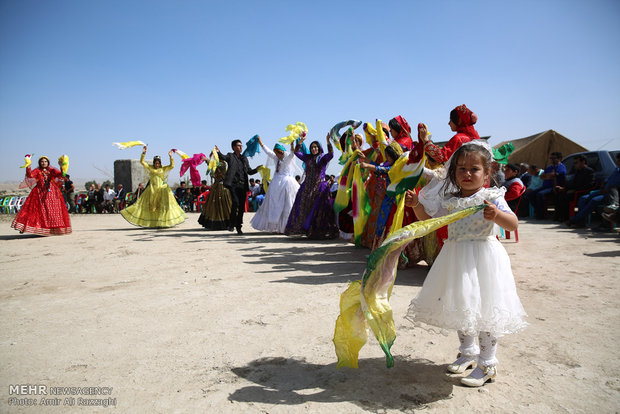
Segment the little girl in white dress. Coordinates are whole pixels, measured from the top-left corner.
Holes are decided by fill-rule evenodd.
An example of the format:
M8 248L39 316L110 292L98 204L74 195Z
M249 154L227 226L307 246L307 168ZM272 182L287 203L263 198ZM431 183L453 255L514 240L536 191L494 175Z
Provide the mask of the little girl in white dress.
M407 196L407 203L414 208L417 217L421 219L445 215L474 205L487 204L485 209L449 225L448 238L427 276L420 292L410 305L407 317L416 324L422 323L449 330L457 330L460 343L459 353L456 360L448 366L448 371L460 374L471 367L475 368L467 377L460 379L463 384L469 386L482 386L485 382L494 380L497 372L497 340L500 336L522 330L528 324L522 319L526 315L517 294L508 254L496 237L498 225L509 231L514 231L518 225L518 219L508 206L503 196L505 190L496 188L484 188L489 179L492 154L486 143L473 142L461 146L448 162L446 182L438 197L426 198L422 192L419 197L411 191ZM478 336L479 346L475 343Z

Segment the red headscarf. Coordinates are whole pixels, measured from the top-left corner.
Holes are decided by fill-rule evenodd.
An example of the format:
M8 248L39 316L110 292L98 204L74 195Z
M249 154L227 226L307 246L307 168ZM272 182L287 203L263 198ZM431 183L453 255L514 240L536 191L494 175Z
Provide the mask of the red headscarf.
M457 106L455 109L459 117L459 121L456 126L457 126L457 132L462 133L467 135L473 139L479 139L480 137L477 131L473 126L478 120L477 115L464 105Z
M403 117L399 115L393 119L401 126L401 130L398 136L392 138L397 141L404 149L404 151L410 151L413 146L413 142L411 138L411 128L408 123Z

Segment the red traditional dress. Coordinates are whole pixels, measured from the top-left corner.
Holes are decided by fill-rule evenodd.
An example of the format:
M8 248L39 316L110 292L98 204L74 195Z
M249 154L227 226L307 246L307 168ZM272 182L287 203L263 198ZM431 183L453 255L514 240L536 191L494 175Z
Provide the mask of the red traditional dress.
M72 232L70 220L66 205L60 187L63 181L61 172L51 166L43 169L39 168L32 170L27 166L26 171L26 183L32 190L10 226L21 232L31 233L44 236L68 234Z

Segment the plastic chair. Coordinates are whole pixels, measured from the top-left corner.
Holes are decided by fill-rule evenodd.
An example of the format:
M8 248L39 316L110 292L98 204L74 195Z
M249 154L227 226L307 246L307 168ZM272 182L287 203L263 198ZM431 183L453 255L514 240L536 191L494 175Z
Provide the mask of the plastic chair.
M16 211L19 212L24 203L27 198L27 196L23 196L18 199L18 200L16 208Z
M11 197L8 204L8 212L11 213L16 213L17 210L16 209L18 198L19 197Z
M571 218L576 214L575 209L577 207L579 198L584 195L588 194L592 191L597 189L596 185L594 187L584 190L580 190L575 192L574 198L569 203L569 218Z
M203 207L207 200L210 191L208 190L199 195L195 202L196 211L198 212L202 212Z
M502 238L503 236L504 238L504 231L506 240L510 240L511 232L503 229L504 228L500 228ZM524 190L519 197L515 210L518 211L522 198L525 188ZM518 243L519 242L518 229L515 229L514 232L515 238L515 242ZM530 213L531 213L533 209L531 205L530 206Z
M248 200L251 194L251 191L247 191L246 193L245 202L245 212L249 212L250 211L249 206L249 202Z
M2 205L0 206L2 210L2 213L10 213L9 202L10 204L11 196L6 196L3 200Z

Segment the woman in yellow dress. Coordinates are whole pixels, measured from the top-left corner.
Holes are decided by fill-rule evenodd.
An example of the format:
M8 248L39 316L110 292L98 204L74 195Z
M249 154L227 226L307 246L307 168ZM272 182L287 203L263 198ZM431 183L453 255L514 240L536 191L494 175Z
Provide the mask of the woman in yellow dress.
M137 226L155 228L172 227L185 221L186 215L182 208L179 206L172 191L166 183L166 179L170 171L174 168L173 151L169 151L170 163L168 166L162 167L161 158L156 155L153 160L153 166L148 165L144 160L147 149L144 145L140 161L141 164L149 174L150 178L150 182L136 203L122 210L121 215L129 222Z

